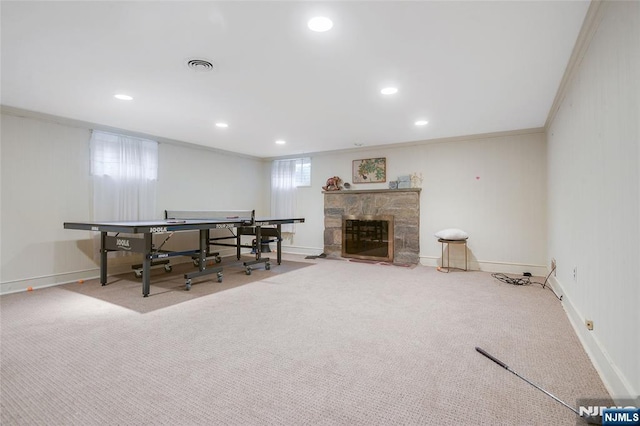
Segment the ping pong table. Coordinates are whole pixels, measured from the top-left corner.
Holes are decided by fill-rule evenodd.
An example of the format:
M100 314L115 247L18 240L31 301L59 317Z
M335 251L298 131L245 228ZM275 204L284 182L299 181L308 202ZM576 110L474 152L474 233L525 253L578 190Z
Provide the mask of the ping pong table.
M192 279L216 273L218 282L222 282L222 267L207 268L208 259L213 257L218 264L221 260L219 254L211 251L211 246L236 246L237 260L241 259L241 248L255 248L255 260L244 262L245 272L249 275L254 265L263 264L266 270L270 269L270 258L262 256L262 243L275 241L277 245L277 263L281 264L281 225L286 224L303 223L305 218L256 218L254 211L165 211L165 220L102 222L64 222L64 229L101 232L100 260L100 281L103 286L107 284L107 256L109 252L122 251L140 253L144 254L142 264L133 267L137 276L142 278L142 291L144 298L150 294L150 276L152 266L163 265L167 271L171 270L169 259L176 256L188 256L199 269L195 272L184 274L186 291L191 288ZM199 243L197 248L188 250L174 251L162 250L163 246L175 232L199 230ZM209 232L214 229L229 229L230 235L212 237ZM152 237L157 234L169 234L156 249ZM255 245L247 245L242 242L242 235L255 236ZM235 243L224 243L231 238ZM263 236L274 239L263 240Z

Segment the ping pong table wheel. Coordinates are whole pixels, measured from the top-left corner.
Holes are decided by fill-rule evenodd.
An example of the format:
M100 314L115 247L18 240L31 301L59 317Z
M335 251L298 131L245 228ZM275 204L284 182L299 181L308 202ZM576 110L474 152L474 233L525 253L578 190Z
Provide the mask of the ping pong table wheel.
M189 279L187 279L185 285L185 291L189 291L191 288L191 280Z
M170 272L172 271L172 266L169 264L165 264L164 267L165 272L169 273Z
M196 267L200 266L199 265L199 259L197 258L193 258L193 265Z
M216 256L215 258L215 262L217 263L221 263L222 260L220 256Z
M251 275L252 271L252 268L249 266L247 266L245 270L246 274L247 275Z
M220 284L221 283L223 279L223 275L222 272L218 272L217 275L217 280Z
M265 262L265 268L266 270L270 270L271 268L271 264L269 262Z
M135 270L134 273L136 278L142 278L142 271L140 270Z

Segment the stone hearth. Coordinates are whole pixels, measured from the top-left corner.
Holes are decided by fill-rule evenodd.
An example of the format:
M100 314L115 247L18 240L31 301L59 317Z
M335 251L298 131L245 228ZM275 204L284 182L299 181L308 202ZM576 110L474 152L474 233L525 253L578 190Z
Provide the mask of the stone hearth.
M394 245L393 262L403 264L418 264L420 251L419 242L420 213L419 209L420 203L419 197L421 189L417 188L410 189L380 190L352 190L324 191L324 253L330 257L341 257L342 251L342 235L343 215L351 215L355 216L368 215L380 216L385 215L392 215L394 219Z

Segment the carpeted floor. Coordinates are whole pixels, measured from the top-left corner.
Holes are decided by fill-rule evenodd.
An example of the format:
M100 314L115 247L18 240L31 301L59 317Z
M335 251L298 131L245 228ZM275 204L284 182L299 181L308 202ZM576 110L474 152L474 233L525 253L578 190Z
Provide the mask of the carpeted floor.
M102 286L98 279L90 280L81 283L77 282L66 284L59 287L65 289L121 306L142 313L149 312L240 286L308 266L313 263L289 261L277 264L274 255L271 259L271 270L265 270L264 265L260 264L253 266L250 276L246 274L243 261L253 260L254 256L244 257L239 261L234 257L224 258L221 263L208 265L208 267L223 267L223 281L218 283L216 274L200 277L192 280L192 285L189 291L185 291L185 283L184 274L199 270L191 263L184 263L173 266L170 273L165 272L162 267L152 269L150 292L147 298L142 298L142 279L136 279L133 272L108 277L107 286Z
M514 286L497 281L485 272L438 273L434 268L419 266L412 268L324 259L309 260L289 255L284 259L314 264L278 274L276 266L257 281L143 312L60 286L0 297L2 326L0 422L4 425L474 425L576 425L576 417L571 411L475 351L478 345L535 383L574 406L580 398L608 398L607 392L575 335L558 300L552 292L539 286ZM159 296L142 299L139 284L130 296L151 305ZM116 288L109 286L96 289L108 292ZM192 289L216 284L200 283Z

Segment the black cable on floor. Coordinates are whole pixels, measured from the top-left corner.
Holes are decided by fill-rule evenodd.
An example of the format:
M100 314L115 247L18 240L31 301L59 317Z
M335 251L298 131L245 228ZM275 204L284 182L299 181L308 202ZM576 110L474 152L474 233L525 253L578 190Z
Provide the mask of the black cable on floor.
M532 281L530 276L516 277L510 277L502 273L493 273L492 276L502 282L513 285L524 285L537 284L541 285L543 289L546 288L546 285L550 276L555 270L554 267L549 273L543 283ZM549 287L554 294L558 300L562 300L561 295L560 297L555 293L551 287Z
M529 285L533 282L530 281L530 277L529 276L514 278L516 277L510 277L504 274L500 273L493 273L492 276L500 281L508 284L517 285Z

